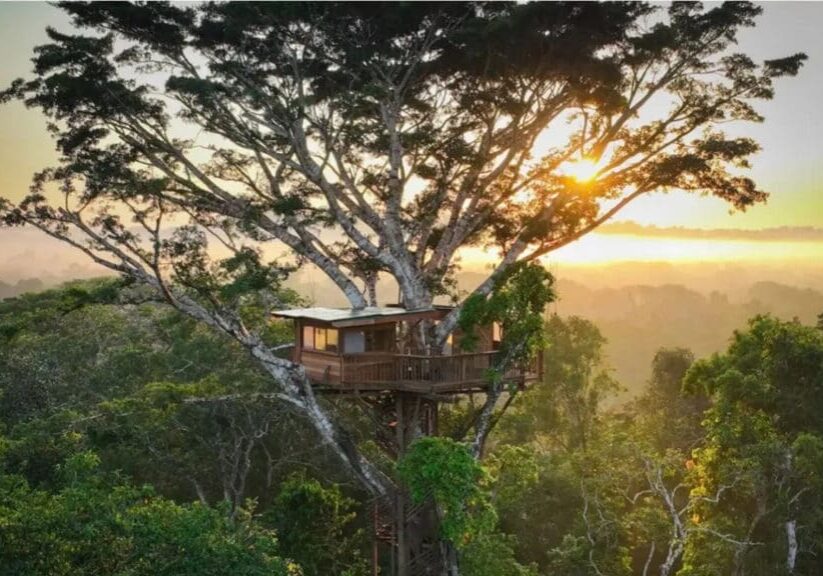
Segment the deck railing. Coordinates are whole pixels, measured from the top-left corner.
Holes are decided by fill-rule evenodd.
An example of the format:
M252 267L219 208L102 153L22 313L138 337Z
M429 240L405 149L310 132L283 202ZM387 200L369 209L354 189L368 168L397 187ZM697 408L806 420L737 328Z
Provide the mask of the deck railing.
M496 367L500 360L498 352L479 352L441 356L377 353L342 355L341 380L343 384L353 385L364 384L390 384L413 383L448 384L480 384L487 381L491 370ZM513 367L503 375L503 379L520 379L538 376L540 371L539 362L536 360L528 366Z

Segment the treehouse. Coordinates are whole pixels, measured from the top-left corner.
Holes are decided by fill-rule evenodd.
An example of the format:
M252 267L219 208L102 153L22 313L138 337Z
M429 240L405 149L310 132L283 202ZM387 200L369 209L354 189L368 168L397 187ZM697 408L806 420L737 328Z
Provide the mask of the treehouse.
M490 371L500 360L497 350L501 339L496 326L484 327L477 331L476 343L471 351L461 351L459 330L452 334L442 353L433 355L413 347L411 337L424 321L440 322L448 313L451 307L437 306L428 309L408 310L401 307L389 306L358 309L312 308L281 310L274 313L274 317L293 320L295 337L292 359L304 366L309 376L318 388L334 391L376 392L385 390L443 394L482 390L487 384ZM531 365L510 368L503 375L504 381L521 385L537 378L540 371L537 361Z

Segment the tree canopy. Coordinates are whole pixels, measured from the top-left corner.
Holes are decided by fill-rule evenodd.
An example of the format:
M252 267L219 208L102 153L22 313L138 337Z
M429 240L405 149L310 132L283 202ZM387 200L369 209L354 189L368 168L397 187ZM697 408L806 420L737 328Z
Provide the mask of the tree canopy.
M396 280L406 307L426 307L439 295L456 296L451 279L465 247L482 246L499 255L494 269L474 291L474 297L489 298L514 264L527 264L594 229L642 194L675 189L718 196L739 210L765 200L767 194L740 172L758 147L752 139L726 137L721 126L730 121L761 121L755 102L773 97L775 79L796 74L806 56L799 54L758 63L733 49L739 30L753 25L761 9L751 3L676 3L660 9L641 3L203 3L65 3L75 31L48 30L49 42L35 50L33 77L16 81L0 95L0 100L19 99L47 115L60 155L59 164L36 175L31 194L18 204L0 200L0 213L6 225L32 225L88 254L97 263L149 286L182 311L239 341L279 385L279 399L300 411L363 483L377 494L385 491L388 479L364 457L317 402L303 371L271 350L259 332L271 307L281 303L276 288L293 267L310 262L330 277L356 308L371 302L380 275ZM460 305L424 337L434 349L443 344L463 313Z
M323 268L356 306L365 304L360 282L372 271L385 271L396 279L409 306L423 305L445 290L460 247L483 245L501 249L501 270L515 261L532 260L596 226L626 202L643 193L675 188L719 196L741 209L766 198L752 181L729 171L758 149L750 138L725 138L718 125L731 120L760 121L753 101L772 97L774 78L797 73L803 54L758 64L729 50L740 28L752 25L761 8L745 3L730 3L704 10L699 4L673 4L664 14L640 3L560 3L408 3L368 5L356 3L215 3L192 8L160 3L108 4L62 3L82 34L49 30L50 43L37 49L34 80L18 80L3 95L40 108L52 119L62 163L38 176L34 194L17 208L6 208L8 222L35 222L61 236L76 227L93 241L89 249L121 270L161 276L167 274L205 291L228 275L240 289L264 286L276 279L264 273L254 247L274 241L289 248L288 255ZM209 271L202 250L208 229L232 248L232 256ZM574 179L564 167L577 160L597 164L592 180ZM49 182L59 183L69 204L52 207L43 196ZM645 113L650 102L664 102L669 110ZM547 133L553 137L548 145L535 145Z
M386 520L371 494L354 482L307 423L270 395L275 384L236 343L154 300L135 303L135 288L110 279L77 284L0 303L0 574L253 574L361 576L370 573L368 532ZM384 462L409 489L411 506L434 500L441 536L458 548L460 574L467 576L649 576L706 576L721 572L762 576L814 574L823 541L823 427L819 416L823 366L823 333L815 326L758 315L733 336L725 351L696 360L688 349L662 349L653 357L647 389L637 400L615 403L604 339L595 325L578 317L553 317L544 325L545 363L552 368L540 382L522 392L492 430L483 460L473 458L470 444L447 438L418 438L396 465ZM343 402L335 411L355 435L372 433L375 422ZM469 401L441 412L446 426L471 405Z
M95 574L184 576L225 574L229 572L246 576L296 576L300 574L298 567L280 556L274 533L252 523L250 511L244 511L236 524L229 523L219 509L198 505L180 505L156 495L150 487L138 487L97 474L98 459L93 453L81 453L67 460L60 468L62 486L54 493L33 489L19 476L0 473L0 516L2 523L0 537L1 575L24 574L32 576L83 575Z

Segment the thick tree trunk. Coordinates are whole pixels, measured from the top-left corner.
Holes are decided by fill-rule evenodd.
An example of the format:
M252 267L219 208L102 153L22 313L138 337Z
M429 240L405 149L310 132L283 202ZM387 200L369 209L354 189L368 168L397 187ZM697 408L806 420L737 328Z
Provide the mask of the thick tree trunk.
M262 342L243 342L252 354L269 374L286 389L281 398L296 407L312 426L326 445L352 473L365 488L375 496L384 496L392 491L392 483L378 470L376 466L362 455L352 439L333 423L328 414L318 403L311 384L302 366L288 362L276 357Z
M368 302L369 306L378 306L377 289L377 283L378 279L377 274L372 274L367 277L366 282L366 287Z
M451 547L440 538L439 517L435 502L430 498L420 502L414 502L407 490L400 486L395 498L394 519L396 539L395 558L396 573L392 576L458 576L456 562L450 563L453 555L443 553ZM395 426L398 457L402 456L413 441L420 437L437 435L437 403L412 393L397 393L395 397Z

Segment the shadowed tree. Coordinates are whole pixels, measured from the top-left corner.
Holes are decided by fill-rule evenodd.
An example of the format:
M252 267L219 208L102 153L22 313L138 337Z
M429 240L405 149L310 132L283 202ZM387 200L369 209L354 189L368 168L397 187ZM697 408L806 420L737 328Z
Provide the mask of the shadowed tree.
M253 521L251 508L240 511L235 522L227 523L222 510L197 504L178 504L156 494L150 486L138 487L125 482L119 476L99 473L99 458L93 452L81 452L69 458L57 467L61 484L52 492L32 487L21 477L3 471L0 475L0 519L4 528L0 533L0 575L85 576L95 574L128 574L136 576L213 576L229 573L247 576L297 576L302 573L292 562L282 557L273 531L265 529Z
M690 350L681 348L661 348L656 353L652 362L651 378L644 393L636 402L634 410L643 416L638 423L649 443L657 450L676 449L687 454L697 446L705 434L701 426L704 413L709 406L709 399L704 395L693 393L685 394L682 388L684 376L694 361L694 355Z
M36 49L33 78L14 81L0 99L19 99L47 115L61 156L59 165L37 174L30 195L18 204L0 200L0 214L7 225L32 225L88 254L97 263L155 288L171 305L239 341L272 377L275 395L304 415L328 445L371 492L384 494L391 484L340 429L316 399L302 368L275 355L260 332L277 286L294 266L310 263L324 272L357 308L367 305L375 275L395 279L407 308L427 307L436 296L451 294L461 249L478 245L497 255L495 267L473 292L472 302L488 297L516 270L591 231L642 194L675 189L720 197L739 210L766 199L766 194L738 171L759 147L751 138L727 138L719 128L730 121L761 121L753 103L772 97L775 78L796 74L805 57L800 55L759 63L732 50L739 29L753 25L761 9L749 3L729 3L705 9L699 4L674 4L662 10L638 3L559 3L395 3L210 3L187 7L163 3L62 3L77 29L69 33L48 30L50 42ZM437 351L463 314L460 304L444 321L421 332L421 345ZM500 389L492 382L476 431L475 453L480 451Z
M356 576L368 573L367 562L361 553L367 542L365 532L356 525L356 502L343 494L338 486L326 486L302 474L295 474L282 483L272 506L262 516L262 523L275 529L285 555L297 562L305 576L337 575L344 576Z

